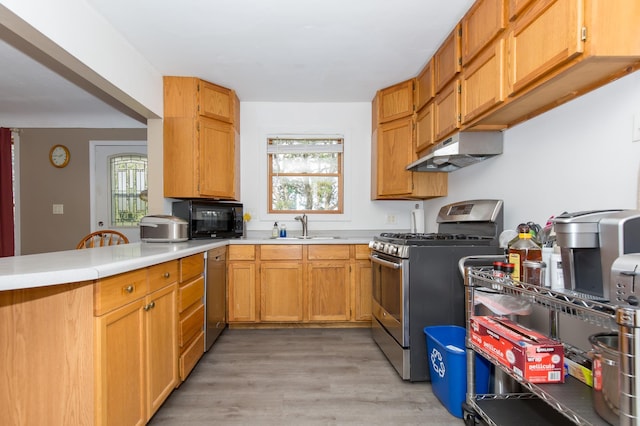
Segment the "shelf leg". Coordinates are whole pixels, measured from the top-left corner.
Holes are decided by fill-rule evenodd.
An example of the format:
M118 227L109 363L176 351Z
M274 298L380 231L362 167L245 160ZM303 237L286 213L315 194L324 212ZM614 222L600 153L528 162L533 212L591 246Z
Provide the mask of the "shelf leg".
M629 307L618 307L616 314L616 321L619 327L618 349L620 366L619 367L619 378L620 400L619 404L620 418L620 426L636 426L640 424L640 400L637 393L640 389L640 378L638 375L640 372L640 318L638 309Z

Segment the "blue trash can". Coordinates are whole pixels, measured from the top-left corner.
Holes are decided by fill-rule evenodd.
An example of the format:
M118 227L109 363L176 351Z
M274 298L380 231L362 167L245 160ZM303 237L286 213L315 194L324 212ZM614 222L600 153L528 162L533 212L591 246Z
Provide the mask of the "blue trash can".
M451 325L445 326L431 326L423 328L426 336L427 353L433 393L451 414L459 418L463 417L462 404L466 401L467 379L467 372L465 342L466 334L465 328ZM477 394L483 394L488 392L491 363L476 353L475 366L475 389Z

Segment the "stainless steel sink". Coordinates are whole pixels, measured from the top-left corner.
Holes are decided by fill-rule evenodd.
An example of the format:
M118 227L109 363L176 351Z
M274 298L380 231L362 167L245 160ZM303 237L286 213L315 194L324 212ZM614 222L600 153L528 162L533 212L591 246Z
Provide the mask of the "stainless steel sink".
M284 240L328 240L341 239L341 237L337 236L293 236L291 237L280 237L274 238L275 237L270 237L267 239Z
M340 239L340 237L336 236L299 236L298 239L302 239L321 240L325 240Z

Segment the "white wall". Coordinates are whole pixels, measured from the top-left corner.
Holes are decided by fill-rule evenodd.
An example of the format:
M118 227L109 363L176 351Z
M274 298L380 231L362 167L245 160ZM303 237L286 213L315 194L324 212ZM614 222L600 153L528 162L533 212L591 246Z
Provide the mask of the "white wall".
M427 227L434 226L438 209L445 203L474 198L499 198L505 201L505 228L515 228L519 223L531 220L543 226L549 217L564 212L612 208L637 209L638 179L640 160L640 142L632 142L633 114L640 114L640 73L636 72L504 132L504 154L478 164L449 173L449 197L425 201L425 212Z
M292 218L296 215L267 215L267 174L266 143L268 135L285 134L342 134L345 139L344 167L345 213L341 215L309 215L309 232L324 230L374 230L409 229L409 212L417 202L407 201L370 201L371 173L371 103L286 103L264 102L241 102L241 197L246 210L253 216L247 227L249 231L271 229L274 221L284 222L290 232L299 232L301 225ZM396 224L387 223L388 214L396 217Z

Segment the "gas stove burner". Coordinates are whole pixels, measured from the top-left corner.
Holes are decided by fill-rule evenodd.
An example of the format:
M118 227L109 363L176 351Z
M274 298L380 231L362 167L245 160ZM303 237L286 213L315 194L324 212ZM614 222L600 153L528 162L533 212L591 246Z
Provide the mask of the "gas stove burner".
M403 240L407 242L424 240L428 241L437 240L488 240L494 238L490 236L474 235L470 235L462 233L389 233L381 233L380 236L383 239L390 239Z

